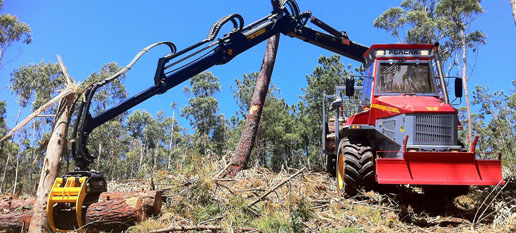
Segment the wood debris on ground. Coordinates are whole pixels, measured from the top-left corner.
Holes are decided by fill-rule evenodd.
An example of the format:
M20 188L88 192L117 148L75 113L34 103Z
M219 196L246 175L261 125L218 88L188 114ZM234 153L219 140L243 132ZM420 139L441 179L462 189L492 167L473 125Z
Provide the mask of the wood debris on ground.
M157 188L165 190L163 207L161 216L139 224L129 230L137 232L153 231L164 232L168 229L178 230L182 227L191 231L203 231L204 226L214 226L222 232L248 232L241 229L255 229L260 232L458 232L516 232L516 202L513 197L516 193L516 185L507 186L496 199L487 208L479 208L489 194L492 187L475 187L469 194L453 198L425 195L418 187L400 186L382 187L374 191L364 192L352 198L345 198L337 191L335 179L324 172L315 172L298 169L284 169L277 174L267 169L257 167L241 171L238 175L229 179L216 176L227 166L217 158L203 160L193 169L183 171L167 172L163 171L155 173L153 177ZM474 223L475 214L479 215L479 209L484 212L480 222Z
M363 192L352 198L345 198L337 191L335 179L324 172L316 172L303 169L282 169L278 174L264 168L256 167L241 171L237 176L229 178L220 177L227 165L227 161L213 155L192 160L188 165L178 166L172 171L158 171L144 179L109 181L108 191L129 193L155 189L162 190L161 213L129 228L126 232L170 232L174 231L203 232L400 232L516 232L516 184L510 179L505 187L473 187L469 194L452 198L436 195L425 195L421 187L393 186L379 187L375 191ZM5 218L14 214L18 211L32 211L19 207L24 205L26 199L4 195L0 201L0 222L9 222Z

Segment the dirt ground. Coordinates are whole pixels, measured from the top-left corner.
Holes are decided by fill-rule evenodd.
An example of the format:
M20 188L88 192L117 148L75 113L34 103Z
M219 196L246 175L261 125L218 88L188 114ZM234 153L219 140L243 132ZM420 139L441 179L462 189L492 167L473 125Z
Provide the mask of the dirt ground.
M216 162L205 163L203 169L156 173L153 177L157 188L165 190L164 195L166 199L161 215L129 229L132 232L145 232L174 227L185 227L206 226L219 227L220 232L249 232L242 229L260 232L516 232L516 186L510 178L505 186L489 187L471 187L467 195L458 195L460 190L444 190L435 187L389 186L380 186L369 192L362 192L354 197L345 198L337 191L335 179L324 172L312 172L305 170L290 169L275 173L263 168L254 168L245 170L232 179L218 178L217 174L224 168Z
M140 180L108 181L108 191L128 191L156 189L163 190L163 202L161 214L129 228L127 232L169 232L176 230L192 232L369 232L516 232L516 185L513 178L505 178L505 185L485 187L473 186L466 195L459 195L462 190L437 187L399 186L378 186L372 191L363 191L353 197L345 197L337 191L335 178L324 172L314 172L307 169L284 169L277 174L264 168L253 168L242 171L235 178L224 178L222 174L225 167L224 162L215 158L210 160L199 159L186 168L179 166L173 171L160 171L153 173L152 179Z

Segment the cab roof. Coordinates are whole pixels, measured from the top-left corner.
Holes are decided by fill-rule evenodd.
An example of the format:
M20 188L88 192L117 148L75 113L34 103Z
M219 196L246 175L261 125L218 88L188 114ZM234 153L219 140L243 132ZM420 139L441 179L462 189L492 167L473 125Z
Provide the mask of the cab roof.
M436 46L432 44L373 44L363 55L364 59L368 65L374 60L378 57L398 58L401 57L423 57L427 58L433 56L433 52ZM427 50L428 52L423 53L422 50Z

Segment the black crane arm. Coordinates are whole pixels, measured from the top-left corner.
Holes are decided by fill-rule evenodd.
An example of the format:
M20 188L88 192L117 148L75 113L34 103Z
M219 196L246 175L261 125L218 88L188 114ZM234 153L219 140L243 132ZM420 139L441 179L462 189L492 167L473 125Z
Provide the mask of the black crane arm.
M360 62L364 63L363 55L367 47L350 41L345 32L339 32L316 18L311 17L311 12L300 13L295 0L271 0L274 9L272 13L253 23L243 27L243 19L240 15L235 14L224 17L215 23L210 30L207 38L183 50L176 52L174 44L166 43L171 49L171 53L159 59L154 79L154 85L130 98L116 106L94 117L89 112L90 105L96 90L110 81L104 80L91 86L85 93L85 100L80 106L72 137L76 139L72 144L72 155L78 171L88 171L89 164L93 162L96 156L89 153L86 146L89 134L97 127L112 119L133 107L155 95L163 93L172 88L215 65L225 64L241 53L278 33L294 37ZM232 31L215 41L221 27L230 21L233 25ZM306 27L308 20L325 30L328 34ZM175 69L174 68L177 64L187 63Z

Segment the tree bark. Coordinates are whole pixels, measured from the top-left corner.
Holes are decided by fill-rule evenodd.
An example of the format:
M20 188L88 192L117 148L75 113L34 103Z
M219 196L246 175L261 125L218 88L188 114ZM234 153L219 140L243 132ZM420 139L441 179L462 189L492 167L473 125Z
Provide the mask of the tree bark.
M121 232L141 221L145 221L150 216L159 214L161 210L162 200L161 191L145 191L141 192L109 192L101 194L98 202L91 204L86 210L84 217L84 222L87 232L97 232L101 231L112 232ZM0 215L0 232L25 232L31 221L33 211L30 207L35 203L35 198L24 199L0 202L0 211L5 214ZM76 222L75 214L68 211L55 209L55 218L56 224L64 229L73 229Z
M59 105L52 134L48 144L36 195L36 200L34 205L33 214L29 229L29 232L34 233L45 232L48 228L48 224L46 212L46 205L48 197L54 181L58 177L59 164L64 150L69 123L72 110L72 106L75 98L75 94L71 94L62 99Z
M262 111L265 101L275 61L279 42L280 34L277 34L268 39L267 45L260 72L256 84L251 102L251 106L248 113L243 131L242 132L239 144L232 159L230 168L227 175L230 176L235 176L240 171L246 168L253 148L261 116Z
M116 192L106 192L101 194L99 198L99 202L116 199L121 199L125 200L134 197L138 197L142 199L142 204L139 208L143 211L141 215L143 220L146 220L150 216L158 215L160 213L162 205L162 191L150 190L152 191Z
M469 97L469 94L467 86L467 53L466 40L465 35L465 31L461 29L462 45L462 55L463 61L462 74L462 78L464 90L466 107L467 117L468 120L467 125L468 134L467 137L468 142L467 143L468 147L466 148L470 148L472 143L473 134L471 113L471 109Z
M516 26L516 0L511 0L511 4L512 12L515 24Z

